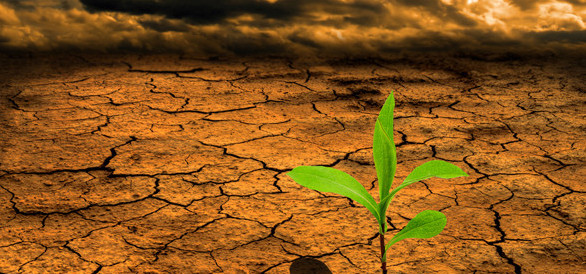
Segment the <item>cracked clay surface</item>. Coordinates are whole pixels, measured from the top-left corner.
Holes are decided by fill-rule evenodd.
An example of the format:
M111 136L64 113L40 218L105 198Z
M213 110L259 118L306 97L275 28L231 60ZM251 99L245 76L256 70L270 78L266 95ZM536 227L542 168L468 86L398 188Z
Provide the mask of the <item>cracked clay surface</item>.
M586 168L585 65L571 60L495 60L426 58L346 61L269 59L207 60L157 55L1 57L0 78L0 273L286 273L294 260L307 255L324 262L334 273L380 273L376 221L365 208L339 195L320 193L301 187L284 174L298 165L323 165L338 168L356 177L378 201L378 190L372 155L372 126L385 99L393 89L396 97L395 139L399 160L395 185L415 167L431 159L442 159L458 165L471 176L448 180L430 179L401 190L389 207L389 235L393 235L422 209L441 210L449 219L444 233L431 239L413 239L400 242L388 254L388 267L392 273L579 273L586 268Z

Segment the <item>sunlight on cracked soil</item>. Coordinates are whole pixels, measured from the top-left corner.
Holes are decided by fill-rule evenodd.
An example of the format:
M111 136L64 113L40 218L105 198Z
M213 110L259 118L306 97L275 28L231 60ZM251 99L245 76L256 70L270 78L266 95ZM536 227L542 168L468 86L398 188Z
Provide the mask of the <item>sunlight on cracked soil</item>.
M322 261L333 273L378 273L379 268L376 224L367 210L338 195L317 193L296 184L284 174L298 165L322 165L336 167L356 177L373 195L378 192L372 154L372 132L377 113L391 90L396 91L395 138L398 155L397 181L403 179L415 166L432 159L443 159L461 167L471 176L447 181L431 179L402 190L389 210L391 235L403 227L418 212L425 209L441 210L449 217L445 232L432 239L402 241L388 256L389 270L401 273L466 273L477 272L577 273L583 270L586 251L586 167L585 67L570 60L520 60L504 61L426 57L380 60L304 60L270 59L208 60L166 55L137 56L80 56L1 57L0 103L0 272L157 273L288 273L291 263L307 255Z

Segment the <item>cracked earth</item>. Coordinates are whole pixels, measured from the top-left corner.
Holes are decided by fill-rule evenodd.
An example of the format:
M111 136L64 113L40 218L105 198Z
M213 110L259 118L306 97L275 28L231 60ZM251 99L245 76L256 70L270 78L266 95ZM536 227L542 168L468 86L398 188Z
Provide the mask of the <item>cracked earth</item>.
M298 165L322 165L338 168L356 177L375 198L378 190L372 155L372 133L377 114L390 91L396 91L395 134L399 163L395 182L400 181L415 167L431 159L441 159L458 165L471 176L448 180L430 179L400 191L388 210L389 234L393 235L422 209L441 210L449 219L444 233L431 239L412 239L399 242L388 255L389 270L399 273L579 273L585 269L586 239L586 168L585 66L574 60L427 58L365 60L201 59L159 55L81 56L1 56L0 81L0 273L288 273L291 262L306 255L324 262L335 273L380 273L377 224L366 208L338 195L313 191L297 185L284 174Z

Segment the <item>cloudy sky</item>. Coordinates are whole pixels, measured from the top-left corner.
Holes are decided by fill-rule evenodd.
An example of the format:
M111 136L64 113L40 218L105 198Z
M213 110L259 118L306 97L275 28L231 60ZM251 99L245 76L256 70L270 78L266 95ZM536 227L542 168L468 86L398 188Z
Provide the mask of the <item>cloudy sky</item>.
M161 52L183 52L195 54L322 53L343 54L393 52L404 50L427 51L458 50L504 50L513 49L586 50L586 0L0 0L0 49L10 49L39 51L62 50L83 50L100 51L137 50Z

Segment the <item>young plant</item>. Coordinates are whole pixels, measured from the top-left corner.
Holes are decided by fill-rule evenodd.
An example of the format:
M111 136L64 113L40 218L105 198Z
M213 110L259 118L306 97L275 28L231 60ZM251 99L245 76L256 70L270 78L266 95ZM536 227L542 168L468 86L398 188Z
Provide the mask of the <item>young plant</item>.
M391 187L395 174L397 161L395 145L393 139L393 113L395 104L392 92L382 108L376 121L374 132L373 153L379 188L379 204L375 200L359 182L347 173L333 168L321 166L300 166L295 168L287 174L300 185L319 191L336 193L349 198L366 207L377 220L379 227L381 254L381 268L383 273L387 274L386 263L386 252L394 244L404 239L413 238L430 238L439 234L448 222L446 216L438 211L426 210L419 213L385 245L385 235L387 231L386 212L389 205L396 193L405 187L417 182L434 177L443 178L454 178L468 175L458 167L450 163L439 160L433 160L416 167L405 179L402 183L391 191Z

